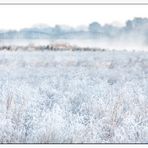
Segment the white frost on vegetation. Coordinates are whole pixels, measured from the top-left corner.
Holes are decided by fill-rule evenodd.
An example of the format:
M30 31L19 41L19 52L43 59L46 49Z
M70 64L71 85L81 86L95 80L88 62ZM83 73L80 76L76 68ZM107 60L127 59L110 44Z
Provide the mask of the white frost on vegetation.
M72 52L68 51L64 52L56 51L58 52L41 51L31 52L19 51L15 52L3 51L0 54L0 136L0 143L148 143L148 58L148 53L144 52L111 51L85 52Z

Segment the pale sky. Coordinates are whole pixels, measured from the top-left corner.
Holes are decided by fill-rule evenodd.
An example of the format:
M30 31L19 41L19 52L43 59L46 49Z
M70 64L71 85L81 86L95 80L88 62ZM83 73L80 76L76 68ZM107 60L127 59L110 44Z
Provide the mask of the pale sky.
M74 27L83 25L87 25L92 22L96 21L102 24L111 23L115 24L116 25L124 25L125 21L128 19L132 19L135 17L148 17L148 5L63 5L11 5L0 5L0 29L16 29L18 30L22 28L29 27L30 27L37 24L46 24L50 26L54 26L56 24L64 25L68 25Z

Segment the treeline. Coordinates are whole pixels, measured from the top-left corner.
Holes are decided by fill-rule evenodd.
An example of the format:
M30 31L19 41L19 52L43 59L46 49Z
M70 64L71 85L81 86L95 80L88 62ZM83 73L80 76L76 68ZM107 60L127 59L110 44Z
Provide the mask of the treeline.
M98 48L82 47L73 46L61 44L57 44L55 45L41 45L33 46L35 45L19 46L8 45L6 46L4 45L0 46L0 51L6 50L11 51L46 51L44 50L51 51L103 51L107 50L103 48Z

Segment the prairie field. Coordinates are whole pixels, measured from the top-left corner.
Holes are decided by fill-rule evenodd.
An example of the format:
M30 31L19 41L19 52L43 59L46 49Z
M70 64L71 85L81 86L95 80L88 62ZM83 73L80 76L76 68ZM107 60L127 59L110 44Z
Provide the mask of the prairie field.
M1 51L0 54L0 143L148 143L148 53L143 51L84 51Z

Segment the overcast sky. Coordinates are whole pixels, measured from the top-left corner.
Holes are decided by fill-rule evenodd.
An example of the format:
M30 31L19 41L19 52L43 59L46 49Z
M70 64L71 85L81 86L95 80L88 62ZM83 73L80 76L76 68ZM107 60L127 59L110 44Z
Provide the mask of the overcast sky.
M12 5L0 5L0 29L15 29L19 30L19 29L27 27L30 27L37 24L46 24L52 26L56 24L67 25L75 27L78 26L83 25L87 25L93 21L97 21L102 24L111 23L115 25L124 25L125 21L128 19L132 19L135 17L148 17L148 5L95 5L63 5Z

